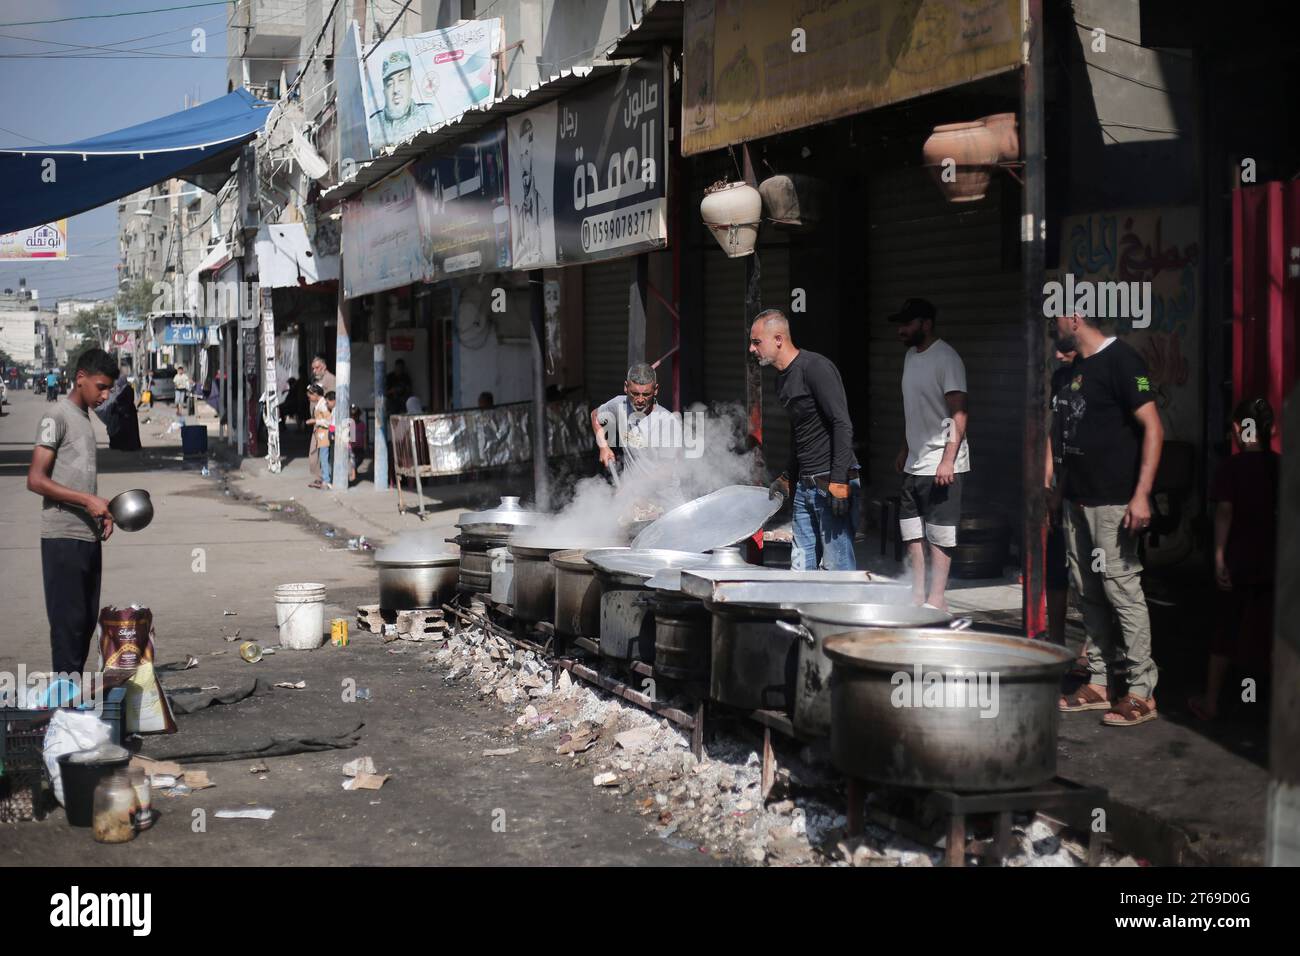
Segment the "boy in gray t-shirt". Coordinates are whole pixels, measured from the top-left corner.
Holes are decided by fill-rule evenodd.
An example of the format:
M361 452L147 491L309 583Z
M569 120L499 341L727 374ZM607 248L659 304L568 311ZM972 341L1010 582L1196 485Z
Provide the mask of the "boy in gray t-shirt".
M111 536L113 525L107 500L97 495L96 442L88 411L104 402L119 374L117 363L103 349L91 348L79 356L73 388L40 418L27 480L27 489L42 496L41 546L45 599L49 623L53 672L60 674L79 674L84 670L98 615L102 564L101 542Z

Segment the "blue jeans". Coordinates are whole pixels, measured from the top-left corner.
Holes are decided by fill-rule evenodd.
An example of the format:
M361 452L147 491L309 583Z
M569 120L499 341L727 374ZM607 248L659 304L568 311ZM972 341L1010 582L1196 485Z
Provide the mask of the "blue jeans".
M859 514L860 480L855 478L850 484L850 509L847 516L835 517L831 510L831 497L828 492L797 482L793 483L792 521L793 537L791 568L798 571L822 569L836 571L857 570L854 548L854 535Z
M318 448L318 454L321 470L321 479L324 484L331 484L333 480L333 475L331 467L331 457L330 459L331 447L328 443Z

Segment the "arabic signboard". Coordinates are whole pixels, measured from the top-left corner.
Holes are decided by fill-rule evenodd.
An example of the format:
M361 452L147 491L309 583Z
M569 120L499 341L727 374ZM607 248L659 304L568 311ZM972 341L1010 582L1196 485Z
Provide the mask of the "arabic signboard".
M508 119L511 225L514 269L537 268L628 256L664 246L667 240L666 209L666 59L655 57L640 60L609 79L588 85L553 102Z
M421 241L416 182L408 165L344 204L342 248L345 296L349 298L399 287L427 279L432 271L425 244Z
M0 235L0 260L31 259L67 259L67 218L56 222L14 232Z
M115 329L122 331L142 331L145 327L145 320L138 317L118 314L115 319Z
M1199 444L1201 431L1200 386L1202 321L1199 220L1195 207L1177 207L1096 212L1064 219L1061 272L1074 274L1074 283L1151 283L1142 318L1119 316L1113 330L1138 351L1147 363L1150 382L1168 439Z
M202 327L177 323L169 323L165 328L163 345L203 345L206 338L206 330Z
M812 125L950 87L1017 67L1021 62L1022 0L694 0L684 5L683 110L683 155L695 154Z
M500 19L469 20L447 29L384 40L359 58L359 88L350 75L340 87L339 98L343 177L349 179L348 160L360 165L383 148L409 139L418 132L443 125L470 109L492 101L496 93L497 67L493 56L500 47ZM359 46L354 23L347 42L354 50ZM346 60L340 59L340 73Z
M430 279L510 269L511 259L504 125L498 125L450 149L429 154L413 165L421 237L431 269Z

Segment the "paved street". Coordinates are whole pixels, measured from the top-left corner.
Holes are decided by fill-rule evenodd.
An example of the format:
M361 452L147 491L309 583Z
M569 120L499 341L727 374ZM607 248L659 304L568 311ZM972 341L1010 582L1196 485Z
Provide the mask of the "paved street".
M511 714L497 704L480 702L467 689L448 687L413 654L395 655L368 641L310 652L281 651L255 665L245 664L226 635L277 644L272 589L278 583L316 580L328 588L327 616L352 616L355 605L375 598L376 582L368 554L353 552L282 514L272 514L226 495L224 483L181 465L178 435L158 436L172 416L157 411L141 429L146 450L135 454L109 451L100 422L100 494L145 486L153 497L157 514L150 528L133 535L118 531L106 545L102 604L145 604L154 611L160 665L198 658L198 668L162 675L168 688L218 686L225 692L251 680L306 682L305 690L281 690L179 718L181 733L147 740L145 754L196 742L239 740L257 734L336 735L364 723L358 747L266 759L267 773L249 774L250 760L203 763L216 787L185 797L157 798L164 815L156 827L126 847L97 846L86 831L72 830L58 810L41 823L0 827L0 864L565 864L689 864L709 861L698 851L675 849L654 836L622 800L592 788L590 776L563 765L551 745L528 737L512 738L517 754L484 759L481 751L499 746ZM14 393L0 425L0 600L7 612L0 627L0 670L46 670L49 660L38 541L39 501L24 489L27 462L44 401L24 391ZM341 765L366 754L391 778L381 791L343 791ZM270 821L213 819L213 812L252 804L277 810ZM340 688L346 678L372 691L372 700L345 704ZM206 810L206 832L196 833L195 810ZM505 820L505 832L494 832L493 821Z

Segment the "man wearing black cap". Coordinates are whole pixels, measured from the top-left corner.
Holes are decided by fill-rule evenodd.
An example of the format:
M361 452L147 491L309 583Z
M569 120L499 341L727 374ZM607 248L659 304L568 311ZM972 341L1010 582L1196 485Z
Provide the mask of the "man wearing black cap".
M908 349L904 359L902 383L906 436L895 466L904 475L899 513L901 538L907 545L912 571L914 602L947 610L945 591L961 509L961 494L964 475L970 470L968 445L965 439L967 424L965 367L959 355L950 345L934 336L935 307L925 299L909 298L890 320L898 324L898 338ZM923 536L928 541L932 567L931 581L927 597Z
M794 484L792 527L794 537L791 562L793 570L856 570L854 543L860 488L859 467L852 448L852 425L842 379L834 363L824 355L794 347L787 317L777 309L761 312L751 326L750 351L762 365L773 365L778 371L777 396L790 415L792 430L791 452L787 468L769 487L771 496L789 497Z

